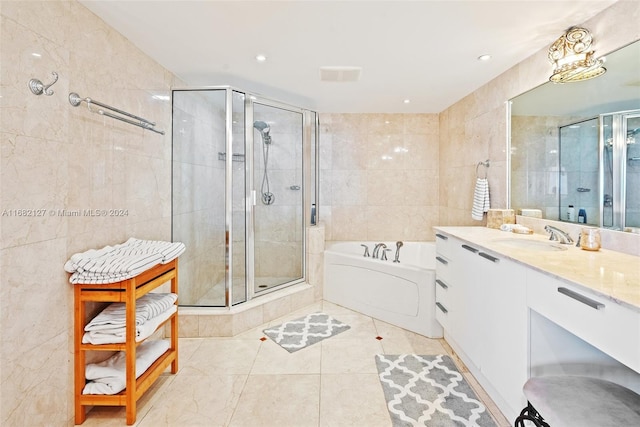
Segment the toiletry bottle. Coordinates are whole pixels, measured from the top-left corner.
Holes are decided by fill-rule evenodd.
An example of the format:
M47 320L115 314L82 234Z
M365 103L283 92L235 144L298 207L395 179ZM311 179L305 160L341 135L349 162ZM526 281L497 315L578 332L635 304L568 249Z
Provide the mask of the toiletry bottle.
M584 208L580 208L579 210L578 219L578 223L585 223L587 222L587 218L585 209Z
M574 222L575 222L575 210L573 205L569 205L568 207L567 214L567 221Z

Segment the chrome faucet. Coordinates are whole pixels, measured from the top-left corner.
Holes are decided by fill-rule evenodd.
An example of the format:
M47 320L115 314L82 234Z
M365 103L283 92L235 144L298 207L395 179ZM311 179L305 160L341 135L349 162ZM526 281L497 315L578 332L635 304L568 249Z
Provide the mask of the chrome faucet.
M544 229L550 234L549 240L557 241L561 244L570 244L574 242L572 238L569 235L569 234L557 228L550 225L546 225Z
M391 251L392 250L388 248L384 248L382 253L381 260L386 261L387 259L387 254L386 256L387 251Z
M372 258L377 259L378 259L378 253L380 249L381 248L385 249L387 247L386 244L382 243L377 243L379 244L376 244L373 250L373 253Z
M363 247L364 247L364 252L363 257L370 257L368 246L364 244L359 245Z
M396 263L400 263L399 258L399 253L400 249L403 245L403 242L401 241L397 241L396 244L396 249L395 258L393 262Z

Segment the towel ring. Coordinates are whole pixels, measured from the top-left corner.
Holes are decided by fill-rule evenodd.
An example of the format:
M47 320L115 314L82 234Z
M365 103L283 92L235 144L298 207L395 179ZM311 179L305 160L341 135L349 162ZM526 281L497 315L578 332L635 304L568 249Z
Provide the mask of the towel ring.
M478 162L478 164L476 166L476 177L479 178L486 179L487 177L487 170L490 165L490 161L489 159L483 162ZM480 178L478 168L481 166L483 166L484 172L484 177L481 177Z

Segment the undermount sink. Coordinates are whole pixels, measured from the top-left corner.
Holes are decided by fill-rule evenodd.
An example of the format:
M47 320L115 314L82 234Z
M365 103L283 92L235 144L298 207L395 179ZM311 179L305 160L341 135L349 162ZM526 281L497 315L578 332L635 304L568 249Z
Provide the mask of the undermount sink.
M562 245L549 242L534 240L530 240L511 238L505 238L503 239L499 239L493 240L493 242L514 248L530 250L535 251L562 251L567 250L567 247Z

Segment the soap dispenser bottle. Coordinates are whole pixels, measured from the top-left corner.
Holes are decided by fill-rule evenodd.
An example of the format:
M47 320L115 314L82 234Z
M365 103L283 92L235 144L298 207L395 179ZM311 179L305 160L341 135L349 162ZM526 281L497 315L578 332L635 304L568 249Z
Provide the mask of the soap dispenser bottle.
M581 223L586 224L587 220L587 217L586 212L584 208L580 208L579 210L578 217L578 223Z
M568 207L567 214L567 218L566 216L567 221L574 222L575 222L575 210L573 205L569 205Z

